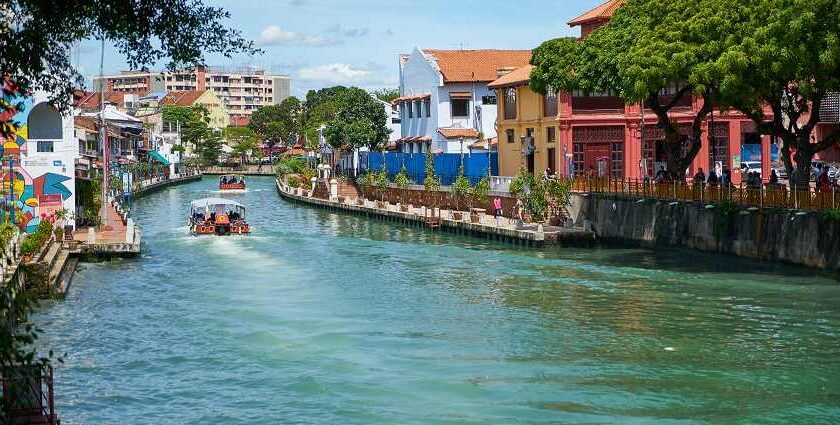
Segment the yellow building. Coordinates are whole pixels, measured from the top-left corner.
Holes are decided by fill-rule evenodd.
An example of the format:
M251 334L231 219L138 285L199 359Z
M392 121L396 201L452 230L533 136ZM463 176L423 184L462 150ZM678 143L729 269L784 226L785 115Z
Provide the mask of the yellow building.
M202 105L209 111L210 127L216 129L224 129L230 125L230 117L227 109L221 99L213 92L209 90L199 90L195 91L173 91L166 94L160 102L161 105L179 106L192 107L190 106Z
M534 173L541 174L547 169L551 175L557 173L559 165L562 171L563 157L562 144L558 142L558 125L557 121L558 99L557 94L544 96L531 90L529 86L529 77L533 67L529 65L507 73L488 85L497 91L497 116L499 171L500 176L514 176L522 166Z

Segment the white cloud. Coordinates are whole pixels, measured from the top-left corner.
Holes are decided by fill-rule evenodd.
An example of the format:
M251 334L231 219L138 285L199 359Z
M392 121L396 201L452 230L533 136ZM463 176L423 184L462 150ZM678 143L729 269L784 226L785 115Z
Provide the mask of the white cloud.
M300 88L302 93L306 90L337 85L354 86L370 90L386 87L394 87L398 85L394 76L386 72L378 72L366 66L358 66L341 63L334 63L301 68L293 79L302 82L295 88Z
M317 47L335 44L335 41L332 41L322 36L310 36L298 34L294 32L288 31L277 25L271 25L264 29L259 36L256 43L261 46L312 46Z
M339 63L314 66L301 69L298 74L300 79L311 81L330 81L339 84L347 84L363 82L371 75L371 71L351 66L351 65Z

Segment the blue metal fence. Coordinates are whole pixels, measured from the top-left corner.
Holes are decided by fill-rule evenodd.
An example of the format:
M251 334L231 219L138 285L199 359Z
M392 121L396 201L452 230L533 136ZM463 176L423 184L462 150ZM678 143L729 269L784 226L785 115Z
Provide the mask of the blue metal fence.
M474 185L485 175L498 175L498 153L465 153L463 157L459 154L435 154L435 172L441 179L443 185L451 185L457 176L461 161L463 161L465 175ZM370 170L377 171L382 169L383 163L390 178L394 178L401 168L405 167L410 179L418 184L422 184L426 176L426 153L397 153L391 152L385 153L371 152L369 153L360 153L360 170L365 171Z

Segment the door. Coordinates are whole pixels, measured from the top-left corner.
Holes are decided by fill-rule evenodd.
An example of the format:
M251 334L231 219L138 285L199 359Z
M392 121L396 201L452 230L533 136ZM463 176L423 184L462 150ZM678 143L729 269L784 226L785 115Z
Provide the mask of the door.
M548 158L547 159L547 168L549 175L553 175L557 173L556 164L556 148L548 148L547 151Z

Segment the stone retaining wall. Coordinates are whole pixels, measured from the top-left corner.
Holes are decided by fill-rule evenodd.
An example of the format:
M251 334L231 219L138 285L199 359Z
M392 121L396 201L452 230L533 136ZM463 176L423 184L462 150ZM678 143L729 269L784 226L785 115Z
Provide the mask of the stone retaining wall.
M769 261L778 261L832 270L840 270L840 222L823 218L817 213L786 210L754 209L748 210L740 208L720 206L710 208L703 204L620 199L596 195L573 195L570 210L577 222L589 221L599 240L632 242L646 247L673 246L754 258Z

